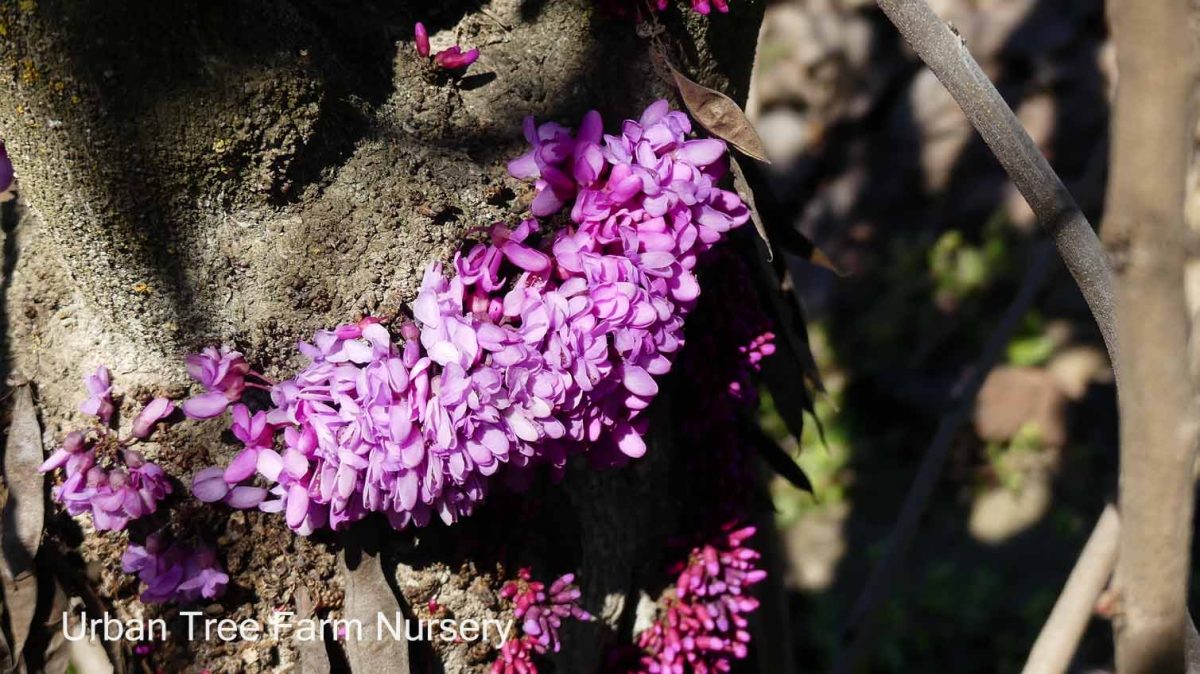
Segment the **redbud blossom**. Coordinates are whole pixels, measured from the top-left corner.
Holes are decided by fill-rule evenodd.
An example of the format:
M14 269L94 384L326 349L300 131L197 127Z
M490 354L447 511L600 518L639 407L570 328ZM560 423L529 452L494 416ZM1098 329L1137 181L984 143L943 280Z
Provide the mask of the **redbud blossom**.
M437 53L434 57L434 61L440 67L447 70L463 70L472 64L478 59L480 52L478 48L474 48L464 52L459 45L454 45Z
M574 225L541 235L537 220L490 227L487 240L456 256L451 269L435 263L427 269L399 341L374 318L321 331L298 348L311 362L293 378L271 386L271 407L253 415L235 406L234 433L246 446L223 471L203 470L192 481L198 499L283 513L289 526L304 535L323 527L338 529L373 512L384 512L394 527L423 526L435 515L448 524L471 513L501 469L511 483L521 485L536 464L561 469L569 455L583 453L596 465L617 465L645 454L645 413L683 344L683 322L700 292L694 273L698 257L749 216L738 196L714 186L725 170L722 141L689 138L690 120L659 100L636 121L625 121L618 136L605 136L599 113L587 113L577 133L554 123L524 125L533 148L508 166L514 175L535 180L534 215L548 215L569 205ZM227 355L211 349L188 360L208 388ZM218 415L227 403L214 398L211 411ZM274 450L280 433L283 451Z
M414 30L416 50L419 56L427 58L430 54L430 45L428 33L426 28L422 22L416 22Z

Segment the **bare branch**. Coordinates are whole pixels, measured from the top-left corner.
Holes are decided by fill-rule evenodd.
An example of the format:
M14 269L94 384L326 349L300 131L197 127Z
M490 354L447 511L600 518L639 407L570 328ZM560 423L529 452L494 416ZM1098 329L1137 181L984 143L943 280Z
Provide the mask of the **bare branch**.
M839 673L853 672L870 647L870 635L876 613L883 602L890 594L918 529L919 524L937 484L954 439L973 409L973 403L987 375L1013 336L1031 306L1054 258L1048 244L1044 244L1034 252L1018 293L997 325L978 360L968 375L954 391L954 405L943 415L933 439L923 459L896 524L887 542L884 552L856 603L842 635L843 643L847 645L839 655L833 671Z
M1066 671L1094 612L1096 602L1111 578L1116 559L1120 523L1116 508L1110 504L1104 510L1068 578L1064 588L1032 648L1022 674L1061 674Z
M1100 329L1112 360L1116 360L1118 347L1113 308L1112 272L1105 252L1092 227L1073 198L994 86L970 54L961 38L933 12L924 0L878 0L878 5L957 102L1033 210L1042 228L1050 234L1062 259L1078 285Z

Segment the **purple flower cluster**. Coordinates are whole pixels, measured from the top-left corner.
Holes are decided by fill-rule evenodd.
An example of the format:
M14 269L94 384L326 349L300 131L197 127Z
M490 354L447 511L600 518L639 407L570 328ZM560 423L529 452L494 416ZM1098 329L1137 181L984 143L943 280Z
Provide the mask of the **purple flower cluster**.
M229 579L210 547L198 543L194 546L179 542L167 542L163 534L155 533L148 536L143 546L131 543L122 557L122 568L127 573L136 573L147 588L141 593L141 601L148 603L159 603L169 601L188 602L219 597L224 591Z
M637 642L643 653L640 663L630 674L673 674L685 672L704 674L730 671L732 661L746 656L750 639L746 615L757 609L760 602L749 594L750 587L766 578L766 572L756 567L760 554L744 544L755 532L754 527L746 527L722 535L720 540L693 550L674 587L675 596L667 600L665 609L652 626L641 633Z
M469 513L485 494L488 480L507 464L509 477L518 483L535 463L561 467L569 454L586 452L597 465L618 464L644 454L645 411L683 343L683 320L700 292L693 272L698 256L749 217L739 197L713 186L725 169L721 140L688 140L689 119L659 100L636 121L626 121L619 136L604 136L598 113L588 113L577 135L558 125L525 123L532 150L509 165L514 175L536 180L535 216L550 215L573 200L572 225L536 244L539 221L528 219L513 229L498 224L486 231L488 240L455 257L451 278L438 263L427 268L413 311L415 322L403 325L399 344L375 318L321 332L299 348L311 363L292 379L270 387L273 407L253 415L235 407L234 432L247 446L227 469L205 470L194 478L193 491L203 500L284 512L289 526L304 534L326 525L336 529L373 511L385 513L395 528L426 524L434 513L448 524ZM201 356L218 373L220 360L234 356L213 351ZM267 481L269 489L242 484L256 473ZM214 396L211 410L219 414L226 403ZM275 450L275 436L282 432L283 450Z
M519 571L517 580L507 582L500 591L500 596L511 603L514 616L522 624L522 637L506 642L492 668L492 674L536 674L538 670L532 658L534 654L542 654L559 651L560 645L558 631L564 620L592 621L593 617L578 604L582 593L574 583L574 574L567 574L556 580L547 588L544 583L533 580L529 569L524 568Z
M448 71L455 71L464 70L476 61L480 54L479 48L475 48L465 51L458 45L454 45L433 55L433 62L439 67ZM423 58L428 58L432 52L427 29L422 22L416 22L414 29L414 34L416 49L419 56Z
M62 484L51 489L53 498L64 506L72 516L91 511L95 529L100 531L124 529L130 520L137 519L156 511L158 503L171 493L171 487L162 469L154 463L146 461L138 451L131 449L119 449L124 465L106 470L96 464L96 443L77 431L69 434L64 443L38 470L44 472L65 467L66 478Z
M64 505L71 516L91 511L94 527L101 531L124 529L129 521L154 513L159 504L173 489L160 466L146 460L140 452L128 447L130 440L120 441L108 429L114 407L111 398L110 372L102 365L95 373L86 377L84 382L90 396L81 406L82 411L97 418L101 423L97 431L73 431L66 436L62 445L38 469L45 473L63 467L65 474L64 482L52 489L52 498ZM158 419L170 413L171 408L163 408L154 401L139 416L135 427L148 428ZM120 461L106 461L103 467L98 461L97 450Z
M52 497L74 516L90 511L94 528L99 531L122 531L132 522L157 512L160 504L173 490L164 471L131 446L150 436L158 425L175 411L175 403L166 397L155 397L135 416L130 436L121 438L109 428L115 408L112 398L111 373L102 366L83 380L89 397L80 406L81 411L96 418L99 423L91 429L69 432L63 443L38 469L41 473L63 468L65 476L63 482L52 489ZM142 601L192 600L219 596L228 580L211 549L204 546L164 545L160 534L152 534L142 546L131 542L122 560L126 572L137 572L147 587Z
M188 356L186 360L187 372L205 388L206 393L188 399L182 405L185 415L193 419L204 419L220 416L230 404L240 399L247 385L246 377L250 372L249 366L241 353L224 347L219 348L209 347L199 353Z

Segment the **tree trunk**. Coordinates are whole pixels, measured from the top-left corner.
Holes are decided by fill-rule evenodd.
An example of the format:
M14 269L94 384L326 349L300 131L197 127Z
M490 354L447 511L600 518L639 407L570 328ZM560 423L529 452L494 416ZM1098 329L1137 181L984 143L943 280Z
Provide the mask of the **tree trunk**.
M1186 367L1189 320L1184 294L1185 226L1183 216L1186 176L1193 145L1196 76L1195 15L1191 2L1142 3L1119 0L1110 3L1119 77L1115 107L1109 200L1103 234L1113 256L1117 278L1117 322L1121 352L1116 365L1120 387L1120 494L1121 532L1114 582L1121 600L1115 622L1117 669L1122 674L1183 672L1185 624L1189 621L1186 602L1189 577L1197 432L1195 386Z
M324 0L197 1L109 0L0 0L0 59L8 89L0 100L0 132L18 172L20 204L5 220L3 317L7 368L35 382L48 444L82 424L80 376L102 363L111 367L126 417L157 391L183 392L183 354L213 343L233 344L270 377L287 377L301 365L295 342L362 315L393 317L412 298L426 263L447 260L472 229L519 218L530 188L506 176L505 162L523 152L521 121L527 114L575 125L585 109L599 108L609 129L672 89L652 63L651 44L662 44L673 63L698 81L745 101L763 1L735 0L730 14L704 17L675 8L661 15L661 33L602 15L593 0L493 0L487 3ZM478 588L492 582L497 550L519 546L522 563L554 571L576 568L596 623L571 629L560 657L560 672L596 671L604 641L632 628L640 583L655 563L674 508L661 488L673 471L668 436L658 434L647 458L619 471L570 470L564 488L538 487L458 526L385 537L381 559L400 593L465 618L494 611ZM268 619L272 610L306 594L319 610L337 610L340 600L332 538L297 539L277 517L181 507L219 538L236 589L221 610L230 617ZM293 645L268 639L252 644L176 643L157 657L224 671L269 670L295 661ZM174 477L185 481L199 467L231 458L233 446L219 442L220 422L175 427L149 453ZM132 580L119 572L120 539L85 531L82 554L101 568L99 592L120 614L141 615ZM410 34L417 19L429 25L435 50L456 43L481 47L482 57L461 80L436 72L415 55ZM415 663L450 672L479 671L483 658L465 647L414 654ZM494 544L486 554L463 542L475 536ZM655 415L670 414L664 399Z

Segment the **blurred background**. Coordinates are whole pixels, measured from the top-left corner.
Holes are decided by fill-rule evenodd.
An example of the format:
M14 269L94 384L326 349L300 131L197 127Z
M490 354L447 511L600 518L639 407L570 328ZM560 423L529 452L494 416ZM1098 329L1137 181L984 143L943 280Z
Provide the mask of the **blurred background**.
M802 438L790 437L766 395L760 412L781 443L795 454L815 485L811 496L777 480L772 493L789 566L787 579L798 661L805 671L826 671L832 663L838 635L900 509L955 384L964 377L1022 282L1040 235L1030 211L948 94L869 0L787 0L770 6L759 47L759 68L749 108L771 156L770 180L778 198L795 213L793 226L816 243L843 275L798 262L793 269L807 311L810 342L827 390L814 401L824 438L810 419ZM1111 371L1100 337L1070 276L1058 261L978 397L971 422L960 433L898 585L882 612L867 670L875 672L1003 672L1019 670L1098 515L1116 488L1116 409ZM1103 204L1113 59L1101 0L935 0L934 11L951 22L1094 223ZM1108 671L1111 659L1111 625L1095 619L1077 657L1078 671Z

